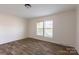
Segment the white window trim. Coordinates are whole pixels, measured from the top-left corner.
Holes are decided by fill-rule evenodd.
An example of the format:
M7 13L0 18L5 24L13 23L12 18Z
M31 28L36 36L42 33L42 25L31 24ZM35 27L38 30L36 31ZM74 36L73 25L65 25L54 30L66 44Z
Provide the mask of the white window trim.
M43 30L43 35L37 35L38 36L46 37L45 34L44 36L45 32L45 30L44 32L45 28L46 30L44 22L46 21L50 21L48 20L43 20L45 21L41 21L39 22L43 22L43 28L40 29L44 29ZM48 37L46 38L53 38L53 34L52 35L52 37ZM53 33L53 26L52 28L52 33ZM51 20L52 22L54 21L52 20ZM49 29L51 29L50 27ZM38 23L38 22L37 21L37 23Z

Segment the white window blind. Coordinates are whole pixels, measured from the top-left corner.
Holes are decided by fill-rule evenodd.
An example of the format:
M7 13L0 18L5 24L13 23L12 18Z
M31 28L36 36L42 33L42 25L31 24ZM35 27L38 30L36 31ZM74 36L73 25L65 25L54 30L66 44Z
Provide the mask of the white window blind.
M37 25L37 35L38 35L51 38L53 37L53 21L51 20L45 20L47 21L38 22Z

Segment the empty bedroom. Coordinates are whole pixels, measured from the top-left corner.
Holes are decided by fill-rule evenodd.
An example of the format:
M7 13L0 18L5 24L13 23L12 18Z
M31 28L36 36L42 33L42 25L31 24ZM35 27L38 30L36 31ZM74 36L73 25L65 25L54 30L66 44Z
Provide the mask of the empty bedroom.
M78 55L79 53L79 5L77 4L0 4L0 55Z

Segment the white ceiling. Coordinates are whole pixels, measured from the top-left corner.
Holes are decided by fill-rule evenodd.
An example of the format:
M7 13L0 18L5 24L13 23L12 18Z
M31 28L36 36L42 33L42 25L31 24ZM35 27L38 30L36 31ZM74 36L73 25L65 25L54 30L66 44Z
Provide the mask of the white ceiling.
M63 11L67 11L68 10L75 9L76 5L71 4L73 5L63 4L31 4L32 6L33 7L29 8L24 7L24 4L6 4L8 5L4 4L1 4L0 7L0 13L6 13L20 17L25 18L30 18L44 16L53 14Z

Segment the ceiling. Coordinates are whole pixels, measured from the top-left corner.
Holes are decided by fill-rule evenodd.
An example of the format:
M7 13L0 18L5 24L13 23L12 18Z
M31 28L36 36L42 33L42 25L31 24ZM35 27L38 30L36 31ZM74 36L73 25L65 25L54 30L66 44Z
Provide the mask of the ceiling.
M6 13L13 15L24 18L30 18L44 16L53 14L63 11L67 11L68 10L75 9L76 5L72 4L73 5L63 4L31 4L32 7L31 8L27 8L23 5L25 4L0 4L0 13L4 13L8 14Z

